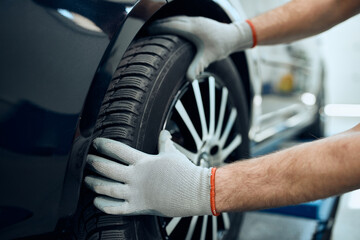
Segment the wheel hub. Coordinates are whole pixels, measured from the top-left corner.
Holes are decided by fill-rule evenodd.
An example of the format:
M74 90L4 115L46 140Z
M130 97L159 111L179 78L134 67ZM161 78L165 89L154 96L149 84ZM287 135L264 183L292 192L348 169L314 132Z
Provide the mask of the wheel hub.
M211 139L205 142L204 142L203 146L199 152L198 157L197 165L204 167L212 167L216 166L221 165L221 150L222 152L221 145L220 147L216 142Z

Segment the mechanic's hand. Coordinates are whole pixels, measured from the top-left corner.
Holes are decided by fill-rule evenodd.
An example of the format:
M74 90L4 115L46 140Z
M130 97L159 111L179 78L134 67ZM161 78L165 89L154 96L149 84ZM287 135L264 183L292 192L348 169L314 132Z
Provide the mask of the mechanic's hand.
M234 52L243 50L252 47L253 43L252 31L247 22L237 22L230 24L218 22L208 18L200 17L195 17L177 16L156 21L150 26L149 31L153 34L165 34L169 33L181 36L187 39L195 44L197 49L197 53L187 72L187 78L190 80L194 80L212 62L226 58L230 54Z
M211 215L210 198L210 179L211 169L199 167L190 162L185 156L176 149L171 140L171 134L167 131L161 131L159 139L159 155L151 155L141 152L122 143L113 140L102 138L98 138L94 140L94 146L98 152L103 154L115 160L115 161L92 155L88 156L87 162L94 171L105 177L86 176L85 180L86 184L95 192L105 196L97 196L94 201L95 206L105 213L112 214L122 214L126 215L147 214L173 217L178 216L207 215Z

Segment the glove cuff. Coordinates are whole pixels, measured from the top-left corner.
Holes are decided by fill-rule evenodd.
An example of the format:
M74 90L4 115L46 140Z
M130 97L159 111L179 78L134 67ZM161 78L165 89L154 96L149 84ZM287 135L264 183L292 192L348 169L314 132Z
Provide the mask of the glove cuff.
M210 199L211 211L214 216L218 216L221 214L216 211L215 200L215 175L217 168L216 169L215 167L211 169L211 173L210 182L211 186L210 195Z
M233 25L236 28L238 35L236 38L237 40L236 48L235 51L242 51L242 50L250 48L255 47L256 43L256 35L254 30L253 32L253 26L251 22L246 21L247 22L234 22ZM255 39L254 37L255 35Z
M197 204L200 204L197 208L196 215L210 215L212 214L212 210L211 199L212 199L211 194L212 186L211 182L212 172L212 168L209 168L197 167L201 169L200 171L200 175L202 180L200 182L199 187L196 191L199 198Z
M252 35L253 41L252 48L254 48L257 44L257 36L255 28L252 22L248 19L247 21L246 19L246 22L250 27L252 31Z

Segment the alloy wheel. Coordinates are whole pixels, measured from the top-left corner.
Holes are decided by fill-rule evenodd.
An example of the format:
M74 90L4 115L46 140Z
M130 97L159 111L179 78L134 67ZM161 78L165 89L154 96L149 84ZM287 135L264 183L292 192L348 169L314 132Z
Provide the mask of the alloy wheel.
M238 155L238 149L242 142L242 138L239 129L236 123L237 119L237 111L229 95L229 90L217 76L209 73L205 73L198 79L184 85L178 93L174 100L170 111L166 119L164 128L168 130L172 135L175 146L195 164L204 167L210 167L221 166L237 159ZM226 213L221 213L219 217L211 216L197 216L181 218L159 218L161 228L166 239L211 239L215 240L222 239L230 228L231 224L232 214Z

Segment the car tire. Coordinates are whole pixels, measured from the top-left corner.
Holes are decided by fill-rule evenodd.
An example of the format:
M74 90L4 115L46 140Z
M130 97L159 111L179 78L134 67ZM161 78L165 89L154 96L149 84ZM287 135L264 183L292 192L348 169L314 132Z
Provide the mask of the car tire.
M201 129L201 121L196 106L189 100L183 99L191 93L191 83L185 78L185 74L195 52L193 45L177 36L169 35L159 35L142 38L134 42L126 52L118 67L104 99L102 105L93 137L102 137L114 139L125 143L135 148L151 154L157 154L157 141L160 131L165 128L171 131L175 142L192 152L192 140L187 141L191 136L186 125L180 123L174 127L180 116L176 112L176 105L180 98L185 106L193 105L192 110L188 107L188 113L193 122L196 129ZM193 218L184 218L180 220L171 233L167 231L173 219L150 216L137 216L133 217L110 215L102 213L93 206L92 201L95 195L84 187L81 194L78 211L75 217L74 230L74 238L79 239L184 239L183 232L187 235ZM216 101L216 119L218 122L221 115L225 121L219 132L227 132L226 127L230 128L225 146L232 144L237 146L229 153L223 153L223 161L215 165L221 165L239 159L248 157L249 152L248 129L248 111L240 77L232 61L229 58L211 65L202 76L203 80L197 83L201 87L205 118L212 114L208 110L207 92L211 89L215 89L212 96L220 99L224 92L228 92L227 102ZM209 229L206 228L206 239L213 239L213 233L220 239L235 239L238 234L242 217L241 213L226 214L218 217L206 217L209 222ZM191 239L200 239L201 227L197 229L205 220L205 216L194 225ZM212 154L220 155L220 151L215 145L212 149ZM224 105L224 114L220 114L220 105ZM237 145L233 142L240 137L242 142ZM211 88L206 79L211 79L212 83ZM199 134L200 138L204 138L204 134ZM214 220L218 225L214 226Z

